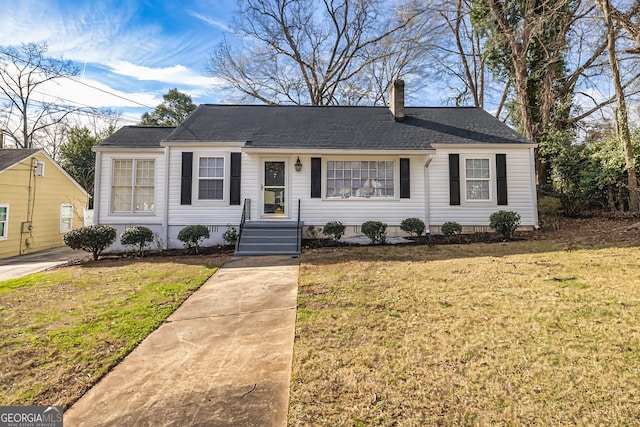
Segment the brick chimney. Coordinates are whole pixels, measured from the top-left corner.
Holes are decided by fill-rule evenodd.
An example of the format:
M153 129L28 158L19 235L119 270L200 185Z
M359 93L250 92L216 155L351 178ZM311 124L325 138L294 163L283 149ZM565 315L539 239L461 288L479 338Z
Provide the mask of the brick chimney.
M390 91L389 98L389 107L394 117L394 121L400 121L404 120L405 116L404 101L404 80L394 80L391 84L389 90Z

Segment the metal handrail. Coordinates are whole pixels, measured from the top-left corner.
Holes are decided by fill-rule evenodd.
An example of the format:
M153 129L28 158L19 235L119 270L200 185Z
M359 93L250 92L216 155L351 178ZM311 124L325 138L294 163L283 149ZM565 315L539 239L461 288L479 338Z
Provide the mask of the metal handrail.
M250 199L245 199L243 203L243 208L241 218L238 235L236 243L235 250L237 253L239 246L240 242L246 220L247 214L247 206L249 202L250 204Z
M300 225L301 219L301 201L302 200L298 199L298 203L297 222L297 248L298 252L301 252L301 240L302 234Z

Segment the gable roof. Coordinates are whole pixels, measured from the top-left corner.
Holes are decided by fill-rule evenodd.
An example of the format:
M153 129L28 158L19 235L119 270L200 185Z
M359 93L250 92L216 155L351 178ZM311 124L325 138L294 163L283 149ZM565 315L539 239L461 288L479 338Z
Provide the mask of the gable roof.
M432 143L466 144L483 143L532 143L521 135L482 109L469 107L405 107L406 119L397 122L387 107L353 106L280 106L258 105L214 105L206 104L200 106L167 138L166 142L247 142L246 147L263 148L380 149L429 150Z
M19 162L38 154L42 156L47 160L69 180L74 185L88 197L89 195L85 189L55 161L44 151L41 149L0 149L0 173Z
M0 149L0 172L33 155L39 151L39 149Z
M124 126L103 141L99 146L108 147L160 147L160 142L168 136L176 127L144 126Z

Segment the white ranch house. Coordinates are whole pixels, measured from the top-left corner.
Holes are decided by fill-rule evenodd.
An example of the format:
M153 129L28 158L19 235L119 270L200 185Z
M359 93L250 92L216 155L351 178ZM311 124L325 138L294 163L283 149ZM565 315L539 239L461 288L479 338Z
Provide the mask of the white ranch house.
M113 225L120 233L129 226L142 225L154 230L167 247L182 247L177 233L187 225L203 224L209 228L212 237L204 245L220 244L228 225L245 225L238 253L294 253L299 251L299 241L311 225L318 229L330 221L340 221L347 226L347 236L359 235L362 222L376 220L388 223L388 235L403 235L398 226L404 218L415 217L423 219L431 233L438 233L443 222L456 221L468 231L488 231L489 215L498 210L518 211L524 228L536 227L538 223L534 171L534 144L482 109L453 107L404 107L403 81L392 84L391 107L226 105L201 105L177 128L129 126L122 128L94 149L97 154L94 223Z

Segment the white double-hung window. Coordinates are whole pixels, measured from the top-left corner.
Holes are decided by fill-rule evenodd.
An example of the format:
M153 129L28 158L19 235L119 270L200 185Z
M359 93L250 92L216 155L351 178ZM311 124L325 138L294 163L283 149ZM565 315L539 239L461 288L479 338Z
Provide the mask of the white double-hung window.
M60 212L60 233L64 233L68 232L72 230L73 208L73 204L62 204Z
M224 196L224 157L200 157L198 164L198 200L223 200Z
M150 213L154 211L155 182L155 160L151 159L114 159L113 164L112 205L112 212L117 213Z
M328 160L327 165L326 188L326 197L331 198L391 198L395 197L395 162L392 160L361 160L357 161L347 160Z
M8 237L8 230L9 222L8 224L9 212L9 205L5 204L0 204L0 240L6 240Z
M466 158L464 163L465 171L465 187L466 199L472 201L483 201L490 200L491 196L491 175L490 158Z

